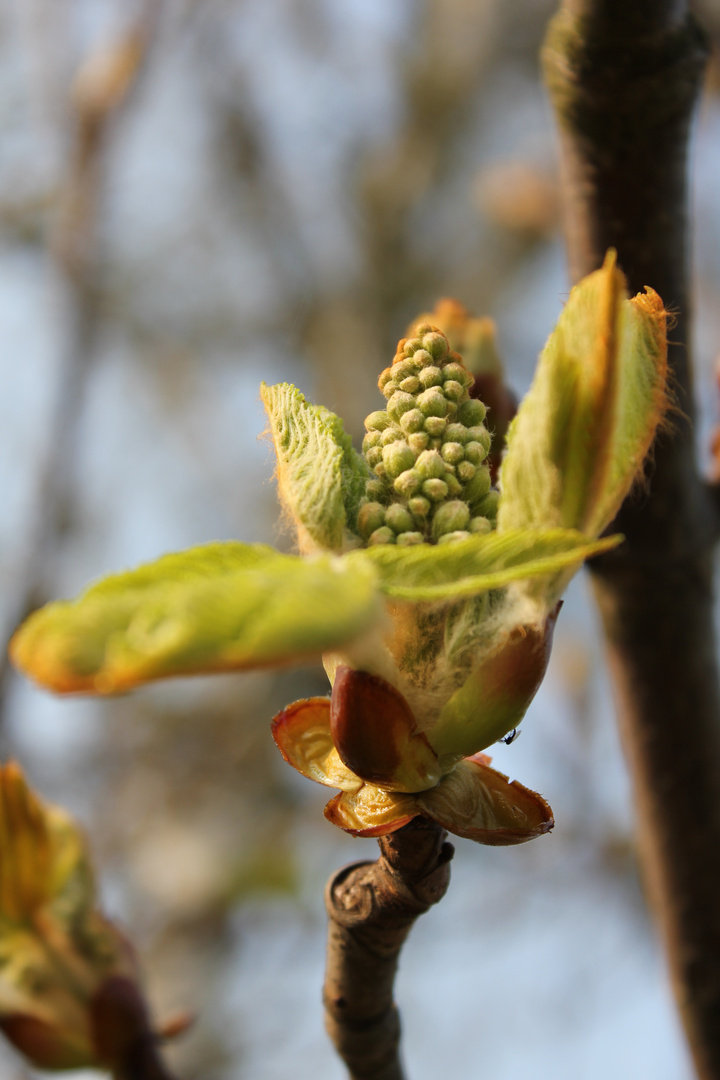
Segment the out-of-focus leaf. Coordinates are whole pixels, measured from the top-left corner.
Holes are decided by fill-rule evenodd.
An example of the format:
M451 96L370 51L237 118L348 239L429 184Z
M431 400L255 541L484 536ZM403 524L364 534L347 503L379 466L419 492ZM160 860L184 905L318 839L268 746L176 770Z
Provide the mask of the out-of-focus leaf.
M353 448L341 420L327 409L309 404L292 384L284 383L270 387L262 383L261 396L269 418L271 432L277 455L277 474L280 499L297 527L300 547L306 554L319 549L340 552L346 545L346 527L354 531L359 500L364 493L364 482L371 474L366 462Z
M71 908L74 913L85 912L92 906L95 896L94 880L82 835L70 817L60 808L43 803L29 788L19 767L12 762L0 767L0 918L12 923L28 923L42 906L49 905L61 920Z
M93 872L80 829L62 809L44 803L28 786L18 766L12 763L0 767L0 1028L21 1052L40 1068L66 1069L100 1064L92 1036L88 1005L94 993L110 976L117 975L129 980L137 979L134 958L123 936L97 911Z
M598 535L610 523L637 476L666 407L666 315L661 299L651 289L629 301L624 277L615 265L615 253L610 251L602 269L583 279L574 289L541 356L532 387L522 402L508 434L508 449L501 468L501 498L498 519L499 531L553 525L579 530L589 536Z
M486 533L445 545L421 544L409 547L381 545L349 553L344 559L350 566L371 563L378 573L379 586L388 596L411 601L451 600L499 588L516 581L553 575L568 567L576 567L587 558L616 546L623 538L618 535L592 541L574 530L538 528Z
M59 692L116 693L153 679L185 674L235 670L297 662L348 642L383 616L371 567L347 566L330 558L304 559L279 553L267 546L227 542L207 545L164 557L154 563L106 579L91 587L75 601L54 603L33 614L15 635L10 650L17 666L40 683Z

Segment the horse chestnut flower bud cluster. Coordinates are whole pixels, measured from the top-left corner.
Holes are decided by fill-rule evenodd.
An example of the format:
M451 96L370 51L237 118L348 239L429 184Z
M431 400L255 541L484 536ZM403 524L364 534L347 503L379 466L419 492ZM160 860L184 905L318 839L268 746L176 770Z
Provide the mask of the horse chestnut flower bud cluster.
M452 352L444 334L429 324L421 324L412 337L400 340L393 364L382 372L378 385L388 402L385 410L371 413L366 419L363 452L374 476L366 481L365 496L358 513L358 532L367 545L385 544L412 545L425 542L448 543L488 532L494 527L498 495L491 487L490 472L486 462L492 441L485 423L486 409L483 403L468 396L474 380L458 353Z

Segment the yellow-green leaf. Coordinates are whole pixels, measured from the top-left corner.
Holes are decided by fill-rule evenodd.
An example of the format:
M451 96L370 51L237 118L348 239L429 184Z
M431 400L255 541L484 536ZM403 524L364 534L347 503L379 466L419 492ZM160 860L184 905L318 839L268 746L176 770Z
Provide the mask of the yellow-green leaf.
M404 547L381 545L347 554L346 564L354 566L370 563L377 570L380 589L388 596L417 602L454 599L481 593L508 585L512 582L553 575L566 568L579 566L583 560L617 545L623 537L615 536L593 541L573 530L537 528L484 534L445 545L420 545Z
M541 356L532 387L522 402L508 435L508 449L502 465L498 531L553 525L578 530L589 536L599 535L610 523L637 476L666 407L666 314L661 300L651 288L631 300L627 298L625 278L615 265L615 253L610 251L602 268L584 279L575 287Z
M36 681L58 692L116 693L156 678L277 665L302 660L346 643L368 629L382 614L371 566L344 567L343 562L325 557L308 560L279 553L266 546L230 542L211 544L161 558L157 562L106 579L89 588L76 601L52 603L31 616L14 637L10 650L17 666Z
M364 482L371 475L365 460L354 451L340 419L325 408L311 405L295 387L287 383L271 386L261 385L261 396L267 412L277 456L277 478L281 501L297 528L300 547L303 552L309 553L318 549L339 552L346 546L346 528L354 531L359 501L364 493Z

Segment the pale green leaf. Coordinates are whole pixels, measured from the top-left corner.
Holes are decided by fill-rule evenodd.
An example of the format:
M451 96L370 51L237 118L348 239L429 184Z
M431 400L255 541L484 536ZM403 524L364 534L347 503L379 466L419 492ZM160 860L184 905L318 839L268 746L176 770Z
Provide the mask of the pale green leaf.
M354 532L359 501L364 493L364 484L370 473L366 461L355 452L339 418L325 408L311 405L293 385L285 383L270 387L262 383L261 396L269 418L271 432L277 455L277 475L280 499L297 527L301 550L308 552L321 549L340 552L347 544L346 528Z
M610 251L602 269L583 279L574 289L541 356L532 387L524 399L508 434L508 449L502 464L498 530L553 526L579 530L589 536L599 535L609 524L640 471L666 404L666 362L665 313L661 299L651 290L629 301L623 276L616 267L614 253Z
M346 643L369 628L382 612L371 567L344 568L342 562L325 557L307 559L281 554L266 546L228 542L208 545L164 557L154 563L103 580L71 602L56 602L35 613L20 629L11 644L15 664L40 683L60 692L116 693L146 681L170 676L276 665L301 660Z
M381 545L347 554L345 561L352 566L371 563L378 573L379 586L387 596L412 601L450 600L503 587L515 581L551 576L568 567L577 567L584 559L616 546L622 538L617 536L591 541L578 532L560 529L526 529L503 533L493 532L444 545L425 544L405 547Z

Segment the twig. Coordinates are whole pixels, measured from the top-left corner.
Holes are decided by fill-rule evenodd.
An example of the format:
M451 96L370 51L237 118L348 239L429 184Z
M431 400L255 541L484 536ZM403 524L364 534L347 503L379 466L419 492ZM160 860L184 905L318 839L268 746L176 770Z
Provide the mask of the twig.
M419 817L402 829L379 840L381 855L377 862L352 864L331 878L326 889L326 905L329 917L328 955L324 993L327 1031L349 1071L350 1080L404 1080L399 1054L400 1022L393 996L393 985L401 948L416 918L441 899L448 887L453 846L445 841L446 833L438 824Z
M68 162L68 173L61 195L57 219L50 245L60 275L67 322L57 390L49 422L44 455L37 477L34 515L28 529L28 538L16 577L19 583L9 607L6 630L11 631L28 614L47 599L49 567L58 539L72 518L79 431L87 379L93 363L102 316L98 230L101 200L106 178L104 166L106 146L114 119L128 102L142 71L159 13L159 0L145 0L145 9L133 27L108 50L91 56L78 74L73 96L74 122ZM0 649L0 742L8 698L11 670L5 648Z
M681 0L568 0L551 26L543 56L548 84L561 127L570 266L574 280L599 266L608 247L615 246L632 293L651 284L677 319L671 334L672 389L678 404L669 430L658 438L649 474L650 494L629 499L612 528L628 537L624 545L593 564L596 592L605 627L625 746L634 782L644 871L669 955L674 988L699 1074L705 1080L720 1078L720 708L713 616L711 562L717 520L715 506L696 469L693 439L693 400L688 343L687 206L686 166L688 133L707 55L705 39Z

